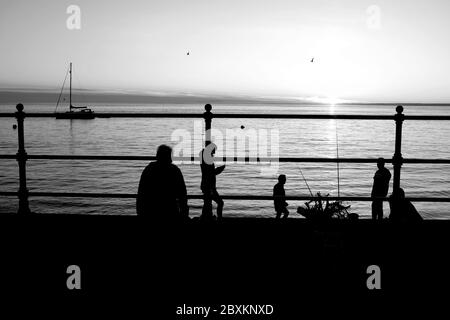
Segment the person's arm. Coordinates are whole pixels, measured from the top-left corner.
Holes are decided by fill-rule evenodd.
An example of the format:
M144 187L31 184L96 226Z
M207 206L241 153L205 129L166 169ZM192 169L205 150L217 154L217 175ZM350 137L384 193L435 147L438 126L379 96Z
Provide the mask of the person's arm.
M145 168L143 172L142 172L138 188L138 190L136 202L136 211L137 215L143 215L145 212L145 197L146 181L146 177L145 179L146 174L146 170Z
M185 183L183 175L180 169L178 167L177 169L177 173L178 179L177 183L178 189L177 196L179 204L180 210L181 215L187 218L189 217L189 210L187 198L187 192Z
M283 206L284 202L284 197L278 185L275 185L273 190L273 194L275 210L281 210Z
M215 169L215 175L220 175L218 174L222 173L225 168L225 165L221 165L223 166L220 166L216 168Z
M286 197L284 187L283 188L281 192L281 202L285 208L286 206L287 208L288 204L286 201Z
M371 197L374 197L375 186L376 172L373 178L373 181L371 193Z
M382 177L383 177L382 180L383 180L383 184L389 185L390 179L391 179L391 175L390 171L386 169Z

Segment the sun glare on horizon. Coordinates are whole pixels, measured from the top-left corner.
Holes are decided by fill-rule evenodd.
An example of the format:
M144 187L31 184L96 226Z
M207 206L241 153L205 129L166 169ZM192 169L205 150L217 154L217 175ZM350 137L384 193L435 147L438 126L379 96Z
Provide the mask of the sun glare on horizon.
M329 105L333 107L337 105L338 104L349 102L350 101L342 99L335 97L313 97L309 99L307 99L314 103L318 103L325 104Z

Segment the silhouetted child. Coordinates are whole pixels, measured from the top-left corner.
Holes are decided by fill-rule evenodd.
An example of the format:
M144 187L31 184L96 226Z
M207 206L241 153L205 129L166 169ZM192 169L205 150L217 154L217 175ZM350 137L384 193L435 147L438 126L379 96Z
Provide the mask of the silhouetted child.
M371 193L371 197L386 197L388 193L389 186L389 182L391 177L391 174L387 168L385 168L385 162L384 158L378 158L377 165L378 169L375 174L373 178L374 179L373 184L372 192ZM375 199L372 203L372 220L383 220L383 200Z
M395 192L389 197L389 201L391 212L389 218L392 221L410 222L419 221L423 220L423 219L418 212L414 206L410 201L405 198L405 193L403 189L399 188L396 194Z
M212 210L211 201L216 202L217 206L217 219L220 220L222 219L222 215L224 203L216 188L216 175L218 175L225 169L225 165L220 166L216 168L214 162L214 157L217 147L214 143L210 143L208 146L201 150L200 155L200 164L202 176L201 179L201 188L203 195L204 200L204 204L202 212L202 219L208 219L212 218Z
M283 214L283 218L287 218L289 213L287 209L288 204L285 200L285 194L284 185L286 182L286 176L284 175L279 175L278 179L278 183L276 184L275 185L273 189L274 205L276 213L276 217L277 219L281 217L281 214Z

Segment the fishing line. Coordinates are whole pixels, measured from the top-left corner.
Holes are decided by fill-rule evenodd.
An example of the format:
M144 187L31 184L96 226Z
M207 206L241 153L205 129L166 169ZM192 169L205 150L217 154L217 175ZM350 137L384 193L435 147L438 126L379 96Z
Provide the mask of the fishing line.
M299 165L298 168L299 169L303 179L310 193L311 197L314 197L312 192L307 182L306 178L305 178L301 169Z
M337 120L334 121L336 121L335 123L336 141L336 148L337 166L337 174L338 192L338 197L340 197L340 171L339 154L339 148L338 131L338 127Z

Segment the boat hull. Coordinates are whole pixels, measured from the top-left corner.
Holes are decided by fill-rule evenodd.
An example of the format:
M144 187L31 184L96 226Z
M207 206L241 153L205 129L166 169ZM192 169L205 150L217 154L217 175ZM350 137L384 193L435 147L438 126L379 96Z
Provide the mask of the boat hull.
M93 119L95 118L95 114L92 112L66 112L64 113L56 113L55 115L56 119L85 119L85 120L89 119Z

